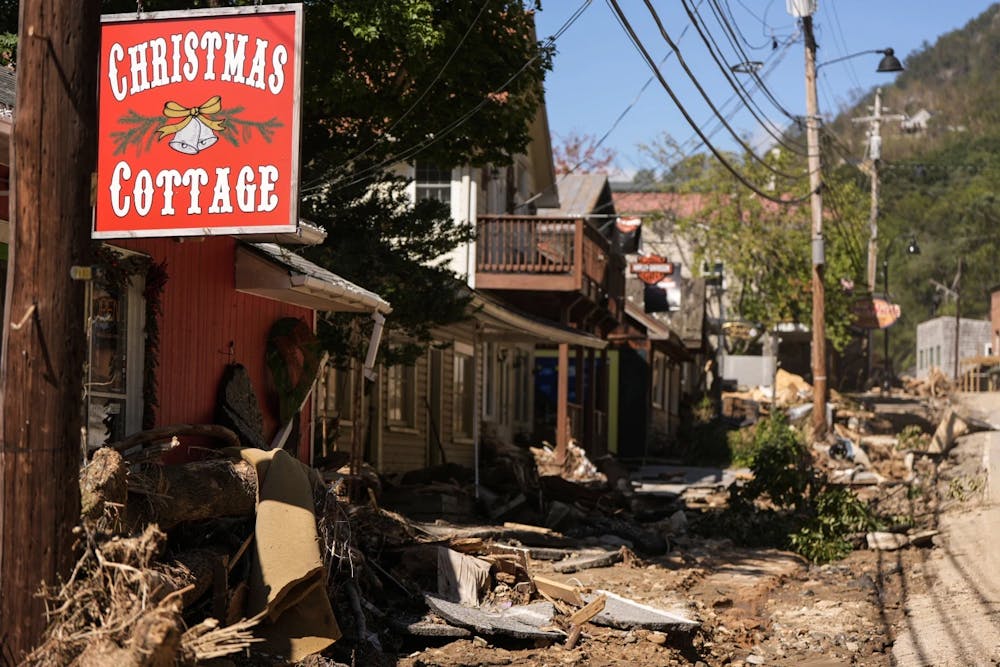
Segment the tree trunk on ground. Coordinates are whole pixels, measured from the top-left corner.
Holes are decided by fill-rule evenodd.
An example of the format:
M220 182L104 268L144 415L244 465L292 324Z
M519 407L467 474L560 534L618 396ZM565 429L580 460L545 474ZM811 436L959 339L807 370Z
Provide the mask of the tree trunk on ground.
M0 419L0 632L5 660L16 662L38 641L46 624L44 600L36 595L43 581L53 584L73 566L72 529L79 519L80 406L85 339L83 335L83 284L69 279L70 265L89 264L91 175L96 166L96 101L100 3L96 0L21 0L17 95L13 135L12 227L4 324Z
M255 512L257 488L256 470L249 462L220 459L188 463L181 465L165 465L153 464L140 466L131 474L129 482L129 499L126 511L126 526L141 527L150 523L156 523L165 531L181 522L223 517L250 516Z

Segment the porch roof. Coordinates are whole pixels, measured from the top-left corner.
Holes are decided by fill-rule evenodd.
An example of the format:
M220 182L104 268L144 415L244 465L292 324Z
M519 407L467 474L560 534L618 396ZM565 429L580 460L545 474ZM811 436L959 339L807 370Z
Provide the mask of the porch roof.
M238 291L318 310L338 312L380 312L387 315L392 310L390 304L377 294L361 287L317 265L287 249L272 243L249 243L241 241L237 246L236 261L236 287Z
M485 339L509 342L513 342L566 344L599 350L607 348L607 341L585 332L544 320L511 308L479 292L473 292L471 305L474 310L473 315L482 327L482 334Z

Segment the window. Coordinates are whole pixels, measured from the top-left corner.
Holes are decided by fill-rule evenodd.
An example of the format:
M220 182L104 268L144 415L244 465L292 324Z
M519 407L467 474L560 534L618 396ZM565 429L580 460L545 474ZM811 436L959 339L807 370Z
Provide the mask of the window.
M415 166L416 201L431 199L447 204L451 202L451 169L443 169L431 164L418 161Z
M351 424L353 414L353 397L354 375L353 369L339 368L329 364L325 371L318 395L318 408L319 416L327 418L338 418L341 424Z
M454 434L456 438L469 439L473 437L475 367L471 349L467 352L458 350L456 345L456 350L454 354Z
M497 346L493 343L486 343L484 347L484 357L483 361L484 371L484 391L483 414L486 419L491 419L495 417L497 408L496 401L497 366L496 362Z
M88 337L88 351L85 372L85 394L87 441L87 449L95 449L106 443L117 441L142 429L142 394L144 363L144 333L145 303L142 295L145 280L137 275L125 286L105 285L98 281L89 282L87 286L86 309Z
M515 421L523 423L530 421L530 410L532 390L531 381L531 356L529 352L522 350L516 350L514 358L514 372L515 376L514 383L515 396L514 401L514 415Z
M416 424L415 396L416 374L416 369L414 365L395 365L388 368L387 378L388 400L387 418L390 426L409 428L415 428Z
M654 407L663 408L667 394L667 371L666 360L663 354L654 352L653 359L652 392L652 403Z

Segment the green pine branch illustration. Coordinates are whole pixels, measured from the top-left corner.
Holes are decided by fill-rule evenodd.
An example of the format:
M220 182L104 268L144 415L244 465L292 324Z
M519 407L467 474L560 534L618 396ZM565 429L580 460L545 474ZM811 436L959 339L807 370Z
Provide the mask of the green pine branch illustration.
M156 135L156 129L168 121L163 115L147 116L140 114L130 109L126 114L119 118L118 123L127 129L110 132L110 137L115 146L113 155L123 154L134 145L137 155L150 150ZM255 132L269 144L273 140L274 132L283 125L275 116L265 121L248 120L240 116L245 110L243 106L234 108L213 114L211 118L224 122L225 129L218 134L235 146L251 141Z
M119 119L119 125L126 125L129 129L111 132L110 136L115 145L114 155L124 154L129 146L136 145L136 155L141 154L144 149L148 151L151 147L154 135L154 129L163 122L163 116L144 116L130 109L126 114Z
M275 116L265 121L258 121L246 120L238 116L245 110L242 106L216 113L213 117L224 122L227 129L219 135L238 148L240 139L244 143L248 143L256 130L267 143L271 143L275 129L284 126Z

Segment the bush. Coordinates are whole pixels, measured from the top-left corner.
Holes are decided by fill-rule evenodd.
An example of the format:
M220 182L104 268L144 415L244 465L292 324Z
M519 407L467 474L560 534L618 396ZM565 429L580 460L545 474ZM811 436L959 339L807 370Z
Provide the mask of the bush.
M813 470L808 451L797 431L790 426L782 413L777 413L758 423L753 431L729 438L731 451L748 461L755 477L742 487L732 489L729 508L723 513L704 517L699 526L713 534L729 537L747 546L775 546L792 549L813 562L826 562L844 557L853 548L849 538L854 534L874 528L877 524L867 505L846 488L827 485ZM761 499L769 502L761 505Z
M769 418L758 423L754 433L750 464L754 478L739 491L747 501L755 501L765 495L777 507L792 507L799 509L813 480L813 476L807 451L799 435L788 423L783 413L777 412Z
M812 504L813 513L811 517L804 521L800 528L789 536L790 543L794 550L811 561L823 563L844 557L853 549L852 545L847 539L851 534L871 530L879 526L871 514L867 505L860 500L850 491L842 487L825 487L816 496Z

